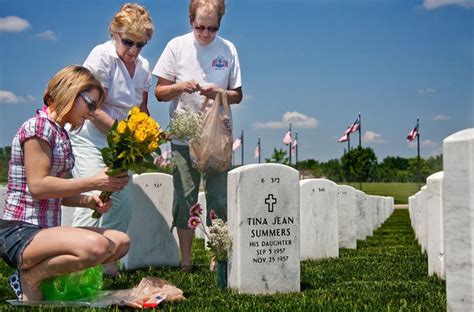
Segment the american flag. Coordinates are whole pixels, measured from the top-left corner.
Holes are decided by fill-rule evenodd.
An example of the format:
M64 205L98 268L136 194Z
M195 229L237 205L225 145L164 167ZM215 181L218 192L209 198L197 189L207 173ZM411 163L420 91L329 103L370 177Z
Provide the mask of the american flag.
M418 134L418 125L416 125L412 131L410 131L406 138L408 143L409 142L412 141L417 138Z
M234 151L240 147L241 143L241 139L240 137L236 139L233 143L233 145L232 150Z
M290 144L292 140L291 133L291 131L288 131L283 139L283 143L286 145Z
M293 142L293 145L291 149L291 154L294 155L296 150L297 144L298 144L296 138Z
M258 143L255 149L254 158L258 158L260 155L260 147Z
M350 125L348 129L350 134L351 133L355 132L359 129L360 125L360 122L359 117L358 117L353 124Z
M341 136L341 138L337 141L340 142L344 142L348 141L349 137L349 134L345 132L343 136Z

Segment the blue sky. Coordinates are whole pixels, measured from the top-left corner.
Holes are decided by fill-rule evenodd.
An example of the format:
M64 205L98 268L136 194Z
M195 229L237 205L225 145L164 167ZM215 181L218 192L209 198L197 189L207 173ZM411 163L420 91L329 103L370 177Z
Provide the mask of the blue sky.
M311 158L323 161L340 157L348 144L336 142L348 125L354 121L360 111L362 115L362 145L372 147L380 161L387 156L411 157L416 155L416 143L407 144L405 138L420 117L421 155L427 157L442 153L442 139L455 132L474 126L474 35L474 0L228 0L219 35L232 41L238 49L242 70L244 100L238 107L234 106L234 137L238 136L243 128L245 135L245 163L256 163L253 155L257 140L261 136L263 158L271 156L274 147L287 149L282 142L290 121L298 135L300 160ZM33 0L11 1L0 0L0 146L10 145L17 128L42 105L42 94L49 79L60 69L70 64L81 64L94 46L109 39L108 24L123 2L119 1L67 0L59 1ZM188 0L150 0L140 2L149 9L155 25L155 35L142 52L153 68L166 43L172 38L189 31L187 12ZM168 125L168 103L156 102L151 88L149 107L152 115L163 126ZM351 137L352 146L359 140L354 133ZM236 153L236 162L240 163L240 149Z

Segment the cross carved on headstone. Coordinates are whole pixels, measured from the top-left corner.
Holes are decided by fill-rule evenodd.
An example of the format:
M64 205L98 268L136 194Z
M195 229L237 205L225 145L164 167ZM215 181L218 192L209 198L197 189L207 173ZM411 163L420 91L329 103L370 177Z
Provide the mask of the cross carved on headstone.
M277 199L272 195L274 194L269 194L267 198L265 200L265 204L266 204L268 208L268 212L273 212L274 206L277 202Z

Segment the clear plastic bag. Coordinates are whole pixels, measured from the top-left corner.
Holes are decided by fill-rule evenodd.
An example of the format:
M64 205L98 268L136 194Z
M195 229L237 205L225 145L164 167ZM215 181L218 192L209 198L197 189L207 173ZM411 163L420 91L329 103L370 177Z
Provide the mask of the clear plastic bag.
M211 108L204 112L208 102L207 98L202 107L200 112L204 114L203 129L203 135L198 139L191 139L189 143L190 156L194 167L200 171L213 173L222 172L230 168L232 153L232 124L230 118L230 111L225 90L220 90L217 94L215 99ZM223 110L218 109L222 104Z

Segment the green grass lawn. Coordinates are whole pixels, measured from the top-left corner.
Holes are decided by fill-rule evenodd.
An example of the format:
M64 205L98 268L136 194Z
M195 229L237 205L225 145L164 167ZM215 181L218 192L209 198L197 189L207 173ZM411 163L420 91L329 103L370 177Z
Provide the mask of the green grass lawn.
M366 194L373 195L392 196L395 200L395 204L408 204L408 197L418 192L418 183L362 183L362 189ZM350 185L355 188L359 190L359 183L351 183Z
M305 261L301 263L301 293L260 296L250 295L240 295L229 290L220 290L216 287L215 274L208 271L209 255L204 249L203 240L196 240L193 251L196 268L193 274L180 273L177 268L151 268L123 273L117 279L105 278L105 289L130 288L138 283L142 277L153 275L166 279L182 289L187 301L172 304L163 303L158 310L177 311L224 311L233 310L256 311L440 311L446 311L445 282L435 277L427 277L427 258L420 251L411 228L407 210L399 209L370 237L364 241L358 241L356 250L340 249L340 258L315 261ZM2 302L13 297L6 280L12 271L1 262L0 269L0 298ZM106 309L78 308L68 308L67 311L116 311L120 308L113 307ZM66 308L38 307L24 309L24 311L60 311ZM17 311L17 308L4 303L0 305L0 311Z

